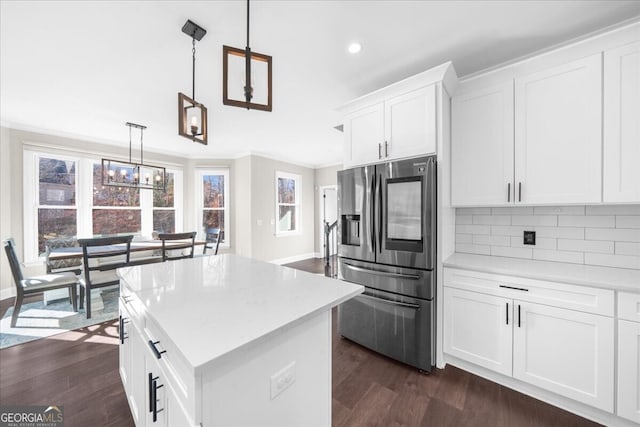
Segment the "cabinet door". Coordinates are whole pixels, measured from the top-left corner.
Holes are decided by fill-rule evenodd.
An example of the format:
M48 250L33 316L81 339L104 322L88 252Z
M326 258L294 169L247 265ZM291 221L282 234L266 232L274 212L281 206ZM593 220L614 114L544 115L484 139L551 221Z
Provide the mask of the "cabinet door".
M516 201L524 203L597 203L601 201L602 101L602 61L600 53L567 64L530 75L515 80L515 171Z
M179 402L178 398L173 388L169 385L167 385L166 398L166 402L168 425L169 427L178 426L190 426L194 425L189 419L186 414Z
M509 376L512 374L512 300L453 288L444 288L444 352L459 358Z
M500 85L468 92L452 98L452 204L456 206L475 205L502 205L514 202L514 158L514 105L513 80Z
M618 387L617 414L620 416L640 424L640 323L631 322L623 320L618 320Z
M345 166L349 167L352 166L371 163L379 161L383 157L384 133L384 105L381 103L373 106L359 110L350 114L345 117L344 127L345 139Z
M513 376L518 379L609 412L613 412L614 370L614 327L612 318L536 304L514 301L514 310L515 318L513 340Z
M604 57L604 194L604 202L640 202L640 168L638 164L640 158L640 41L605 52Z
M419 155L431 154L436 152L436 85L426 87L385 101L385 138L383 150L383 157L390 159L396 159Z
M145 359L144 355L146 351L144 342L138 331L135 327L131 326L128 339L132 356L131 361L130 391L127 395L131 411L135 424L139 427L144 425L145 415L145 405L147 396L145 363Z
M131 365L131 349L130 330L132 326L130 322L130 318L127 311L123 309L121 304L119 311L120 314L119 319L119 337L120 341L119 348L119 370L124 389L127 396L131 391L130 387Z

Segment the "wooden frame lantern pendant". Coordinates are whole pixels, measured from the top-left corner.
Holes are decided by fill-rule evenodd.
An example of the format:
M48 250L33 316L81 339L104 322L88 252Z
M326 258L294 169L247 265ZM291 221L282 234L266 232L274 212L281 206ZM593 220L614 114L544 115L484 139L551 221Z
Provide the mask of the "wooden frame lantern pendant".
M180 92L178 94L178 130L180 135L199 143L206 145L208 144L207 123L207 108L202 104L196 101L195 94L195 42L201 40L207 32L204 29L188 19L182 28L182 32L186 34L192 38L192 98Z
M252 52L249 46L249 0L247 0L247 41L245 49L241 49L223 45L223 104L257 110L272 111L272 56Z

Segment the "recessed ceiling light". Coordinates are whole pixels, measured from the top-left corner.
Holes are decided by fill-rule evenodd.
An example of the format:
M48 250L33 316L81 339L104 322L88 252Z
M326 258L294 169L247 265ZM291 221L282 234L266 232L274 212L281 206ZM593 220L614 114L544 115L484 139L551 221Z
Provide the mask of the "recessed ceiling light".
M348 49L349 53L354 54L355 54L361 51L362 45L361 47L360 43L354 42L348 46Z

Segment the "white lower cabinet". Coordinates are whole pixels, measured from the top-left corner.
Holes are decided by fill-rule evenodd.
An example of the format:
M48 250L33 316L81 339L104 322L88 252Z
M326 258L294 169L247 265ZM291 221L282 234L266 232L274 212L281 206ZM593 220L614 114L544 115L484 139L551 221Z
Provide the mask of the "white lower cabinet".
M640 294L635 294L620 292L618 296L618 355L617 414L624 418L640 424Z
M612 318L560 308L518 301L514 301L515 318L513 340L513 377L551 391L609 412L613 412L614 366L614 322Z
M445 310L444 352L506 375L511 375L512 369L512 303L509 299L452 288L444 288Z
M505 276L501 276L456 269L445 269L444 290L444 353L459 359L505 375L610 413L614 412L614 361L615 355L614 318L601 313L613 313L613 291ZM583 311L568 309L562 298L577 297L577 304ZM637 376L638 356L636 347L635 365ZM558 306L547 305L555 301Z

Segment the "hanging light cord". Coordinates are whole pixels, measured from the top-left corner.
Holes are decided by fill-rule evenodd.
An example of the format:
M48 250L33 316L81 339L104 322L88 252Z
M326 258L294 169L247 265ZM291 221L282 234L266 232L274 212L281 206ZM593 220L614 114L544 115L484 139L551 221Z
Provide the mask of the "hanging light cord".
M140 158L140 164L142 165L144 164L143 159L143 136L144 128L141 127L140 130L141 133L140 140L141 149L139 150L141 151Z
M193 37L192 40L192 91L192 99L195 100L195 54L196 50L195 45L195 37ZM195 36L195 31L194 34Z
M129 124L127 124L129 128L129 163L133 162L132 161L132 142L131 125Z
M245 86L244 88L245 98L247 105L247 109L250 109L249 104L252 98L251 75L251 50L249 46L249 24L250 20L249 9L249 0L247 0L247 40L245 54L245 61L246 59L245 68Z

